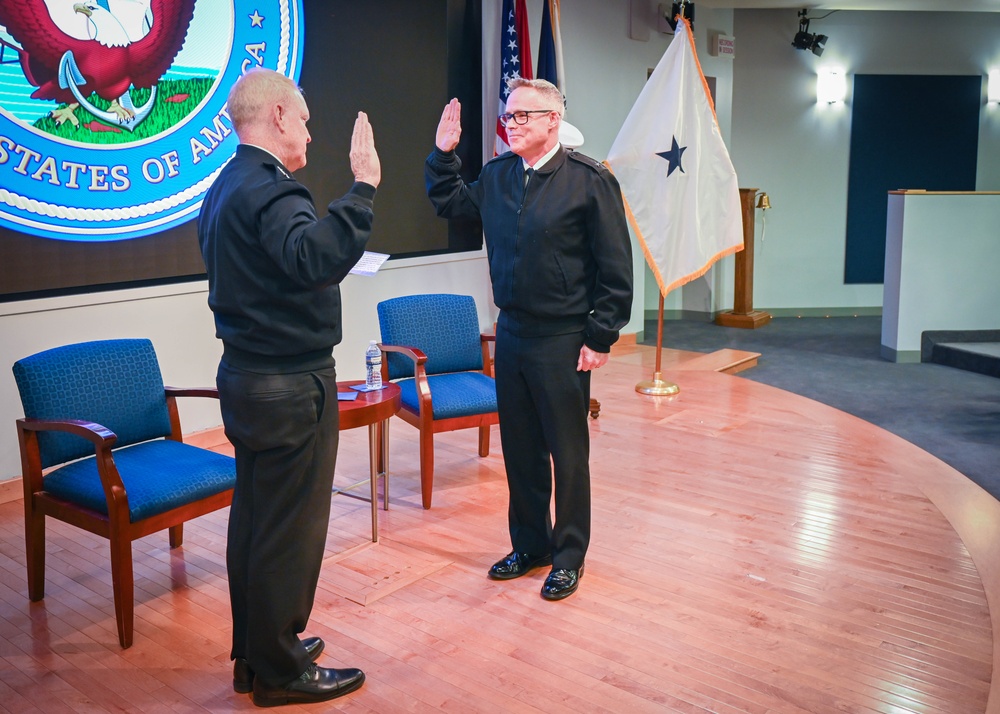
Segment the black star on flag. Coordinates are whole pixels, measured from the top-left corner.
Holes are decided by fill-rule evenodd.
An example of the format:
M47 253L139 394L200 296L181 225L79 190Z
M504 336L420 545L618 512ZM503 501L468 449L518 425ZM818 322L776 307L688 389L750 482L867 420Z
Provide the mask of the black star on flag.
M681 173L685 173L684 169L681 163L682 156L687 147L680 147L675 136L672 139L672 146L669 151L661 152L656 152L657 155L667 160L669 165L667 176L671 175L675 169L680 169Z

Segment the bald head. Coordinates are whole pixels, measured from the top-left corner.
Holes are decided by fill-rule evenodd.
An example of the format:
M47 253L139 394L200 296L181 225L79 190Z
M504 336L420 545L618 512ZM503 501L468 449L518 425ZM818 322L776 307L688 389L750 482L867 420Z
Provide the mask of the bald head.
M236 133L242 143L255 145L265 149L277 157L288 170L294 171L306 165L306 147L311 139L305 125L309 118L309 112L300 89L291 78L269 69L257 68L247 72L233 85L228 98L228 112Z
M270 122L272 109L275 104L289 104L301 100L301 91L293 80L273 70L262 68L255 68L247 72L233 85L228 98L228 110L235 131L242 141L245 133L253 131Z

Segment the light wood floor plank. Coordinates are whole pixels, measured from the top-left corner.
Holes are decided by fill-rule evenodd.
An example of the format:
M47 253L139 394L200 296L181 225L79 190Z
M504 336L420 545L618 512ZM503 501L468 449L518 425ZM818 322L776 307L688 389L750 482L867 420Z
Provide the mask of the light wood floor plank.
M675 397L645 397L634 392L635 383L652 375L653 348L626 344L593 379L602 414L591 422L594 535L580 592L558 604L539 598L544 570L505 584L488 580L485 570L508 550L505 475L496 426L489 457L478 458L475 430L437 435L434 508L420 506L417 430L396 419L390 428L391 509L380 513L380 543L371 544L369 504L353 498L333 497L324 568L308 633L324 637L326 666L361 666L369 677L363 689L322 709L348 712L583 712L773 714L844 712L959 714L1000 711L993 685L1000 606L1000 503L938 460L872 425L815 402L728 374L703 369L714 361L682 353L665 358L665 378L682 387ZM46 596L40 604L27 602L22 505L17 501L0 504L0 712L210 712L255 710L248 697L231 692L230 625L225 563L226 510L186 524L184 547L171 551L164 532L135 543L136 605L135 645L124 652L117 647L106 541L54 522L48 526ZM343 432L336 481L342 486L367 476L367 432ZM231 453L219 430L193 436L193 442Z

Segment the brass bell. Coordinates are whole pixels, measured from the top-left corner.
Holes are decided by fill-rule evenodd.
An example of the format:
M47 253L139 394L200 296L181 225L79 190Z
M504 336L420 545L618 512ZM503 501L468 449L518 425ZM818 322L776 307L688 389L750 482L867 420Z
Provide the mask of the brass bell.
M762 192L758 194L758 199L756 203L756 208L765 210L771 208L771 206L767 192Z

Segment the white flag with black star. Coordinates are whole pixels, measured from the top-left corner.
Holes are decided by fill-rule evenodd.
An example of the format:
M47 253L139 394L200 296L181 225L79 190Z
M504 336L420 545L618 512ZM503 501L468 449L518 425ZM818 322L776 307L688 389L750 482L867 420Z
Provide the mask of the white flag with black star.
M620 183L628 215L662 295L704 274L714 262L743 248L742 218L737 176L720 132L709 90L696 55L690 28L686 20L678 22L675 36L636 101L611 148L607 162Z

